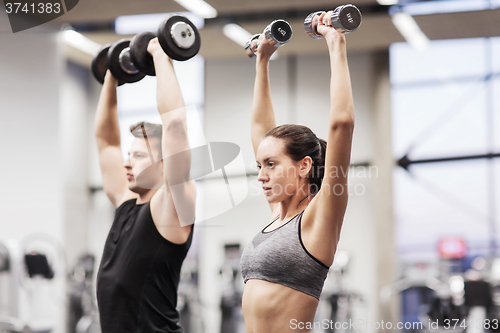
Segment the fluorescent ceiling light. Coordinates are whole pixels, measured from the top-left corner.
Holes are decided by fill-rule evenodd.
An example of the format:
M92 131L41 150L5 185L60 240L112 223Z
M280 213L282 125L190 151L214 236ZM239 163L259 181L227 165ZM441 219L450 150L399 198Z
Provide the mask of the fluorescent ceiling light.
M167 16L171 15L173 13L158 13L156 14L130 15L117 17L114 24L115 32L120 35L131 35L136 34L140 32L147 31L156 32L161 21ZM202 29L204 26L204 18L190 12L178 12L187 18L194 24L197 29Z
M377 2L381 5L394 5L398 4L398 0L377 0Z
M232 40L236 43L244 47L246 42L253 36L252 34L237 24L233 23L228 23L230 24L226 24L223 28L223 34L227 37Z
M409 44L418 49L422 50L426 48L429 42L429 40L425 34L422 31L413 17L406 13L398 13L394 15L393 14L392 19L393 23L401 34Z
M91 40L79 33L73 30L69 29L62 32L63 35L63 39L65 43L72 46L77 49L93 56L102 48L102 45Z
M448 13L463 12L487 10L500 8L500 0L451 0L447 1L436 1L414 2L407 3L399 7L391 8L391 10L399 11L407 13L412 16L421 15L427 15L443 13ZM379 2L384 0L378 0Z
M206 2L202 0L174 0L178 3L189 11L190 11L202 17L207 18L213 18L217 17L217 13L218 14L216 9Z

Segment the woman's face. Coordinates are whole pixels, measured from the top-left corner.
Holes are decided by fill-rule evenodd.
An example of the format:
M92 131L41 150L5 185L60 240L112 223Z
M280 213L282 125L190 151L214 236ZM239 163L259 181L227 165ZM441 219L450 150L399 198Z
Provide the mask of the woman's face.
M258 179L261 183L266 197L269 203L278 203L285 200L296 193L302 182L307 181L306 177L310 169L307 166L309 157L304 158L302 161L296 162L291 159L285 152L285 144L284 140L272 137L266 137L261 142L257 150L256 159L258 170L259 170Z

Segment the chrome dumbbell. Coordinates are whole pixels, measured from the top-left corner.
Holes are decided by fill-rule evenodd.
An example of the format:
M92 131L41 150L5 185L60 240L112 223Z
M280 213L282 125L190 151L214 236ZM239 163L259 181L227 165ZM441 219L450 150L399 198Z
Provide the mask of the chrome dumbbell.
M286 20L278 19L269 24L264 30L263 34L265 39L269 42L269 44L274 46L279 47L285 44L291 40L293 33L291 26ZM258 41L261 35L262 34L256 34L251 37L245 44L245 50L247 54L250 58L255 58L258 46Z
M349 4L338 7L334 9L331 15L330 21L332 26L338 31L347 33L352 32L358 29L361 24L362 20L362 16L359 10L356 6ZM317 39L324 37L316 31L319 16L324 12L321 11L311 13L307 16L304 22L304 27L307 34L311 37Z

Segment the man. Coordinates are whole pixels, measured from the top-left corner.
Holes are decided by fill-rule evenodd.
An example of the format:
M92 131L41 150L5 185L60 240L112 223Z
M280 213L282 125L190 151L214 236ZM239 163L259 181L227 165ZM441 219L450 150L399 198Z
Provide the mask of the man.
M171 61L161 48L156 37L148 44L148 52L153 56L157 77L157 102L163 125L141 123L131 129L135 138L130 148L128 160L124 162L121 154L116 92L117 80L107 73L98 104L95 121L95 132L98 148L104 190L116 209L115 218L106 242L97 278L97 297L101 323L102 333L149 332L182 332L178 322L179 317L176 307L180 269L192 241L196 194L194 181L189 177L190 158L184 103Z

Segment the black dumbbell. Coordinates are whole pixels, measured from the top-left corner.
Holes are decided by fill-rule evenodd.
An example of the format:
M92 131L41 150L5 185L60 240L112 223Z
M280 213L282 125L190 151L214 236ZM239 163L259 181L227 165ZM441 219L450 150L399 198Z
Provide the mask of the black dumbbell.
M153 33L149 32L144 32L136 35L130 40L121 40L114 44L103 47L93 60L92 65L92 71L95 77L99 82L103 83L105 74L108 68L119 82L119 84L136 82L142 79L146 75L154 76L155 72L153 59L147 50L148 42L157 36ZM176 13L165 18L160 25L157 34L160 44L165 53L171 58L175 60L184 61L194 57L198 52L201 46L200 37L198 30L188 19Z
M147 50L148 45L151 39L155 38L156 36L153 32L143 32L136 35L131 39L130 46L130 56L137 69L141 72L147 75L152 76L156 75L153 58L152 57Z
M287 21L280 19L272 22L265 28L263 33L266 40L268 40L269 44L278 47L282 46L291 40L293 33L291 26ZM258 45L258 40L262 34L256 34L251 37L245 44L245 50L247 54L250 58L255 58Z
M174 14L165 18L160 24L156 35L151 32L146 32L140 33L133 37L130 43L130 53L132 61L141 72L151 76L155 76L155 70L152 56L147 52L147 48L149 41L157 36L161 47L170 58L180 61L185 61L195 56L199 51L201 45L201 41L199 33L196 27L184 16L178 14Z
M175 60L184 61L194 57L199 51L201 44L200 36L198 30L190 20L183 16L178 14L173 14L163 20L159 27L157 35L158 35L159 42L162 48L169 57Z
M94 76L101 84L104 83L104 78L107 70L109 69L114 77L118 80L119 85L136 82L145 77L145 74L141 73L137 68L130 57L130 39L123 39L113 44L104 46L93 59L91 69Z
M104 45L101 49L93 59L92 61L91 68L92 73L96 79L96 80L102 84L104 83L104 80L106 72L108 68L107 61L107 55L111 44Z
M335 28L338 31L347 33L352 32L358 29L361 24L362 20L362 16L359 10L356 6L349 4L340 6L334 9L331 15L331 26ZM323 36L317 32L316 28L317 22L314 22L314 18L322 14L322 11L318 11L310 14L307 16L304 22L304 27L307 34L311 37L316 39L323 38Z
M108 52L108 67L111 72L116 79L120 82L129 83L133 83L142 80L145 76L145 74L140 72L139 70L133 62L131 58L130 45L130 39L123 39L111 45Z

